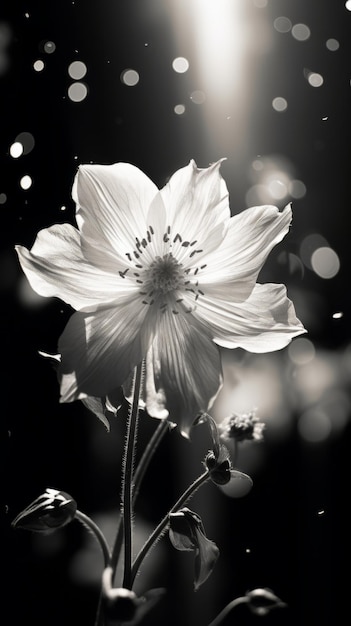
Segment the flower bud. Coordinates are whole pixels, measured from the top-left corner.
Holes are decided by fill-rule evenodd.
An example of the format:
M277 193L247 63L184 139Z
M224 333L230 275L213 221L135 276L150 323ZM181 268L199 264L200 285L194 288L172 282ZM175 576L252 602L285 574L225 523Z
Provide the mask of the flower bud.
M287 606L286 603L282 602L274 593L273 591L267 588L257 588L245 594L248 601L248 606L253 613L257 615L263 616L269 613L269 611L275 608L283 608Z
M231 480L231 472L232 466L228 453L228 457L224 452L221 452L225 450L223 446L221 446L221 451L217 459L214 452L210 451L205 458L205 464L210 473L210 477L213 482L218 485L223 485L227 483Z
M70 495L65 492L47 488L46 491L35 500L18 515L12 522L12 527L24 529L45 534L49 534L71 522L75 516L77 508L76 502Z

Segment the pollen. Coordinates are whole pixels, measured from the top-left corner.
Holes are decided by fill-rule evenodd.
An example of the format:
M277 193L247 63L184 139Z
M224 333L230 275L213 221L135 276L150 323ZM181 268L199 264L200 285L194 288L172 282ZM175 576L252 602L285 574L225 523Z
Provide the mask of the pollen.
M183 267L170 253L163 256L164 257L157 256L150 265L147 271L147 283L149 287L162 294L164 294L175 291L183 281Z

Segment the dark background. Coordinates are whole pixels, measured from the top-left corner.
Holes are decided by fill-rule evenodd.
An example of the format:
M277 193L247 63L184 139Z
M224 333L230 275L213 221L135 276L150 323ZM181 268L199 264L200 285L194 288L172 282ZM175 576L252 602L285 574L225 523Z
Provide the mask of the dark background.
M242 606L224 623L293 625L343 623L347 616L347 563L348 467L351 365L349 272L350 70L351 14L340 0L277 0L237 3L244 7L246 36L241 80L224 95L208 89L200 74L190 9L196 2L162 0L2 2L0 10L0 203L1 221L0 284L2 299L2 401L4 433L4 480L3 521L6 624L17 625L28 622L48 626L75 624L93 625L102 563L93 541L77 523L48 538L11 530L10 521L48 486L68 491L77 499L79 508L100 522L111 537L118 509L120 464L124 437L124 415L113 421L110 434L80 403L60 406L58 386L53 368L38 355L38 349L53 353L72 310L60 301L35 298L25 283L13 249L16 244L32 247L37 231L59 221L75 223L71 187L78 163L130 161L148 174L160 188L172 173L194 157L201 168L225 155L221 170L229 190L233 214L247 207L247 193L254 183L252 163L268 157L304 183L307 193L301 198L286 197L271 201L281 207L292 199L294 219L289 235L271 254L260 280L285 283L316 352L305 377L286 349L266 359L224 351L226 393L231 410L237 410L235 388L252 375L278 377L282 403L261 411L267 419L265 442L241 450L237 467L252 474L255 487L245 499L229 499L209 484L193 500L190 506L201 514L209 537L219 545L221 556L211 577L195 595L192 590L193 555L173 551L165 537L150 557L148 570L138 583L140 593L151 587L168 586L169 595L149 623L206 626L228 601L254 587L270 587L289 606L258 618ZM149 532L188 483L202 471L201 461L210 444L205 431L200 426L190 443L174 431L167 436L149 472L136 511L135 532ZM341 269L332 279L323 279L300 258L301 244L306 236L318 233L338 255ZM68 65L77 59L86 63L88 96L81 102L70 101ZM304 437L300 419L308 411L327 411L329 430L312 440ZM281 15L309 27L312 35L305 42L274 29L274 20ZM33 149L16 159L11 156L10 147L19 133L28 132L36 139ZM154 420L142 415L139 436L140 450L155 427ZM141 79L135 87L124 85L119 76L128 67L137 70ZM184 75L172 71L172 59L184 55L191 65ZM322 86L314 89L305 78L313 70L325 78ZM271 105L277 95L287 99L288 109L280 114ZM195 104L190 97L195 89L206 94L204 104ZM18 181L26 174L34 181L28 190L22 189ZM331 52L325 45L329 37L338 40L340 48ZM35 71L32 64L40 58L46 64L42 72ZM175 115L174 105L183 103L185 114ZM55 42L54 52L44 52L47 41ZM256 398L260 414L260 389Z

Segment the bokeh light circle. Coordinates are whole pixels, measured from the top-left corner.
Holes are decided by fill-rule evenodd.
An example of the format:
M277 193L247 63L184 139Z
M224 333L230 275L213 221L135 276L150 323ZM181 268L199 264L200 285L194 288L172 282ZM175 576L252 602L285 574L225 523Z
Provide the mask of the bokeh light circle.
M351 0L347 0L345 3L345 8L349 11L351 11Z
M311 259L312 268L319 277L326 279L330 279L336 276L340 268L340 261L338 256L336 252L330 247L325 246L318 248L313 253Z
M50 40L47 40L43 45L43 49L47 54L51 54L56 51L56 46L54 42Z
M16 136L15 141L21 143L23 147L23 154L27 154L31 152L35 145L35 141L34 137L31 133L27 132L21 132Z
M306 441L312 443L318 443L326 440L330 436L332 429L332 425L329 416L322 410L317 407L317 408L308 409L301 415L298 421L298 431L301 437Z
M292 35L296 40L301 41L305 41L310 37L311 33L310 29L309 28L306 24L301 23L297 23L292 27L291 31Z
M195 90L191 93L190 98L194 104L202 104L205 102L206 98L206 97L203 91L199 90Z
M318 233L313 233L306 236L301 243L299 252L301 259L306 267L312 270L311 259L312 255L314 251L321 247L328 246L328 241L323 236Z
M292 23L290 19L286 17L282 16L278 17L274 20L274 29L281 33L286 33L290 31L292 27Z
M281 97L277 97L273 99L272 104L273 108L278 112L282 112L286 110L288 106L287 100L285 98Z
M329 38L326 42L326 46L328 50L333 51L334 51L338 50L340 46L339 41L334 38Z
M15 141L10 147L9 152L11 157L16 159L20 157L23 153L24 150L23 147L22 143L18 141Z
M32 183L32 180L30 176L28 175L24 175L20 180L20 186L23 190L27 190L31 187Z
M324 82L322 75L316 72L312 72L310 73L309 73L307 78L308 82L312 87L317 87L315 88L322 86Z
M189 68L189 64L188 60L184 57L178 57L173 60L172 65L173 70L178 73L185 73Z
M296 199L300 199L304 197L306 194L306 186L301 180L295 179L291 181L290 180L288 187L289 192L292 198Z
M79 82L74 82L76 83L71 84L68 89L68 96L72 102L79 102L83 101L86 97L88 92L87 86L83 83Z
M292 362L296 365L303 365L311 361L315 356L315 349L313 343L309 339L305 338L297 338L292 341L288 348L288 355Z
M45 66L44 62L42 60L38 59L33 63L33 67L35 71L39 72L43 70Z
M130 69L125 69L121 74L120 78L123 83L128 86L134 86L138 84L140 78L138 73L136 70Z
M79 80L81 79L86 75L87 71L87 67L84 62L78 61L73 61L68 67L68 73L71 78L75 80Z
M0 193L0 204L5 204L7 200L7 195L4 193Z
M182 104L178 104L174 106L174 111L177 115L181 115L185 113L185 106Z

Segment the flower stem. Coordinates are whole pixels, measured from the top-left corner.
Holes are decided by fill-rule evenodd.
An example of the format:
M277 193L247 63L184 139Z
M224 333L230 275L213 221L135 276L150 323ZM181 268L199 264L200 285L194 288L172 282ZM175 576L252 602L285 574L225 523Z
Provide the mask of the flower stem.
M169 423L166 419L159 422L159 423L144 451L143 452L135 471L133 483L134 483L134 488L132 496L132 502L135 503L141 483L149 465L158 447L169 428ZM123 523L121 519L118 527L115 541L112 552L111 564L114 572L116 567L121 549L123 544Z
M79 520L83 525L87 527L92 531L94 535L101 547L103 554L104 558L104 562L105 568L110 564L111 559L111 555L110 550L105 537L103 533L93 520L81 511L77 510L75 514L75 519Z
M139 398L141 389L142 373L143 364L141 362L135 369L134 387L133 394L133 402L127 426L126 449L123 467L123 474L122 478L123 492L122 498L123 510L124 551L124 568L123 587L127 589L131 588L132 545L132 517L133 467L139 408Z
M169 523L169 515L180 509L202 484L203 484L211 477L207 469L203 474L198 477L186 490L180 497L175 504L164 517L148 539L136 557L132 567L131 578L132 585L134 581L142 562L153 545L161 536L166 529Z
M208 626L218 626L227 616L232 610L233 609L240 604L247 603L249 599L245 596L241 596L241 597L236 598L227 605L217 616Z

